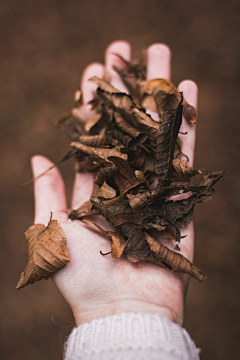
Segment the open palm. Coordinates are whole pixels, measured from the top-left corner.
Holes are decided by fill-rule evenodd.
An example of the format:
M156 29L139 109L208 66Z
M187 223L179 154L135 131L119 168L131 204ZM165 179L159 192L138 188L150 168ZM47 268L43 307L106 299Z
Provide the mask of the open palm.
M174 273L151 264L139 263L131 263L122 256L121 260L113 259L111 255L103 256L99 252L109 252L111 247L111 242L95 228L78 220L72 221L68 220L65 190L64 183L58 170L55 168L35 181L35 223L48 223L50 212L53 212L53 219L57 219L64 230L67 240L67 246L70 257L70 262L51 276L54 282L72 309L77 325L99 318L123 312L155 312L176 322L182 324L183 319L184 303L189 281L189 276L185 274ZM96 87L87 80L93 76L102 77L105 70L110 73L112 85L122 91L127 91L118 74L112 69L113 65L123 65L118 57L113 54L116 53L130 61L131 45L122 41L112 43L107 49L105 65L97 63L90 64L85 70L82 78L83 104L81 111L90 116L90 109L88 103ZM147 49L147 79L160 78L170 79L170 51L168 47L162 44L154 44ZM77 173L75 181L71 208L76 209L91 196L93 184L93 175L88 173ZM183 152L189 157L190 165L193 165L195 137L195 126L188 123L183 119L181 132L187 132L184 138ZM188 235L181 242L181 254L191 261L193 260L194 242L194 235L193 222L182 230L182 235ZM197 88L194 82L185 79L179 86L179 90L183 91L184 96L189 103L196 107L197 97ZM34 177L40 174L52 165L49 160L41 156L35 156L32 160ZM169 248L174 249L174 241L160 239ZM102 226L106 229L111 226L102 220Z

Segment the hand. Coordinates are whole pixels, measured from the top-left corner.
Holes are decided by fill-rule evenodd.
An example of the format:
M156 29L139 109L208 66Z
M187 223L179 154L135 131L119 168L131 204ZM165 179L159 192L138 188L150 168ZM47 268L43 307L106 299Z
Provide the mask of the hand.
M85 224L78 220L72 221L68 220L65 190L64 183L58 169L54 168L45 175L35 181L35 223L42 223L47 225L51 211L53 215L53 219L57 219L64 230L67 240L67 246L71 262L53 274L52 279L72 309L76 321L76 325L109 315L125 312L147 312L160 314L179 324L183 323L184 302L189 282L189 276L185 274L174 273L151 264L141 263L131 263L124 258L118 260L108 256L103 256L99 253L100 249L104 253L111 250L111 243L109 239L92 228L89 224ZM101 64L93 63L86 68L82 78L83 104L82 109L86 114L90 114L90 109L87 103L91 99L95 85L86 81L93 76L102 77L105 69L111 74L111 84L121 90L126 90L118 75L112 68L113 64L118 65L119 59L112 53L117 53L130 61L130 45L122 41L112 43L107 49L105 67ZM168 47L162 44L154 44L148 48L147 73L147 79L160 78L170 79L170 51ZM72 208L76 209L84 202L90 198L93 185L93 175L88 173L77 173L74 186L72 202ZM191 165L193 164L195 137L195 126L188 123L183 119L181 131L189 133L184 138L183 153L187 154ZM194 243L194 233L193 222L182 230L182 235L188 235L181 241L181 252L188 260L193 261ZM189 103L196 107L197 99L197 87L194 82L187 80L178 85ZM52 165L49 160L41 156L34 156L32 162L34 177L40 174ZM174 241L164 240L162 242L170 248L174 248Z

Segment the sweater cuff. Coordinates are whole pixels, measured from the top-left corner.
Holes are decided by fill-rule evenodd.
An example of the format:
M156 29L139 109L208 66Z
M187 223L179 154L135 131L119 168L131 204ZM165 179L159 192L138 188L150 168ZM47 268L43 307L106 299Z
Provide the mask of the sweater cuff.
M172 359L199 360L198 350L185 329L166 318L156 314L148 313L121 313L123 314L110 316L95 320L89 323L85 323L79 326L72 331L65 346L65 360L96 359L147 359L163 359Z

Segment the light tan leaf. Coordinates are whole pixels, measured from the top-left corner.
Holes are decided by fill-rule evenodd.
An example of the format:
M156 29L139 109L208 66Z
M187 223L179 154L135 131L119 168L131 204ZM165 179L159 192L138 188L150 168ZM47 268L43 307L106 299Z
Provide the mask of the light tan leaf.
M120 90L119 90L114 87L108 82L105 80L101 79L96 76L94 76L87 81L92 82L95 84L103 90L110 93L120 93Z
M84 126L84 130L88 133L100 120L102 116L102 114L100 113L95 113L90 119L85 122Z
M148 200L148 197L150 197L150 192L146 191L148 192L138 193L136 195L132 194L128 194L127 196L129 200L129 204L133 210L134 211L140 207L142 207L146 205Z
M66 245L67 241L63 230L60 226L57 220L50 220L47 226L40 224L36 224L28 228L29 229L25 232L28 248L28 263L23 273L21 273L19 281L16 288L19 289L29 284L32 284L42 279L47 279L50 275L63 266L69 261L69 256Z
M160 260L162 262L166 265L169 270L176 272L181 272L186 273L190 275L201 282L202 282L206 279L203 275L203 272L192 264L189 260L187 260L184 256L169 249L157 241L147 233L145 233L145 236L147 241L150 246L151 250L155 253L156 259Z
M124 160L127 160L127 154L124 154L120 152L120 148L119 147L115 147L111 149L103 148L98 148L87 146L78 142L73 142L69 145L91 156L99 162L102 163L107 166L112 163L108 158L108 157L113 156L120 158Z
M110 186L104 181L104 182L99 191L97 195L99 197L106 199L111 199L116 197L116 190ZM94 196L93 194L92 196Z

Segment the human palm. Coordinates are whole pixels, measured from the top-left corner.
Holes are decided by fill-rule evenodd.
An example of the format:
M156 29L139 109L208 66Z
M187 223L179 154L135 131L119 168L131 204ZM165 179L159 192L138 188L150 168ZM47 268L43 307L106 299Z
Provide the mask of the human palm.
M48 223L50 212L53 212L53 219L57 219L64 230L67 240L67 246L70 257L70 262L53 274L52 279L72 309L77 325L99 318L123 312L154 312L167 317L181 325L183 320L184 302L190 277L186 274L174 273L152 264L140 263L131 263L123 256L119 259L113 259L111 255L101 256L100 250L104 253L110 251L111 241L90 225L77 220L71 221L68 218L64 183L58 170L55 168L35 181L35 223ZM96 86L86 80L94 76L102 77L105 70L110 73L112 85L122 91L126 90L118 75L112 68L113 64L118 65L120 60L114 53L118 54L130 61L130 45L122 41L112 43L107 49L105 65L96 63L90 64L84 72L82 79L83 103L81 110L89 117L91 112L88 103ZM147 78L170 78L170 49L163 44L154 44L148 48L147 56ZM93 185L93 175L88 173L77 173L75 181L72 202L72 208L76 209L85 201L90 198ZM193 164L195 138L195 126L188 123L183 119L181 132L188 132L184 137L183 151L189 158L190 165ZM194 240L193 222L182 229L182 235L188 235L181 242L181 253L191 261L193 260ZM179 84L179 89L184 92L184 96L190 104L196 107L197 97L197 88L194 82L187 80ZM52 165L49 160L41 156L35 156L32 160L33 172L36 177ZM174 241L161 238L162 243L173 250ZM111 225L102 218L98 219L104 229L109 229Z

